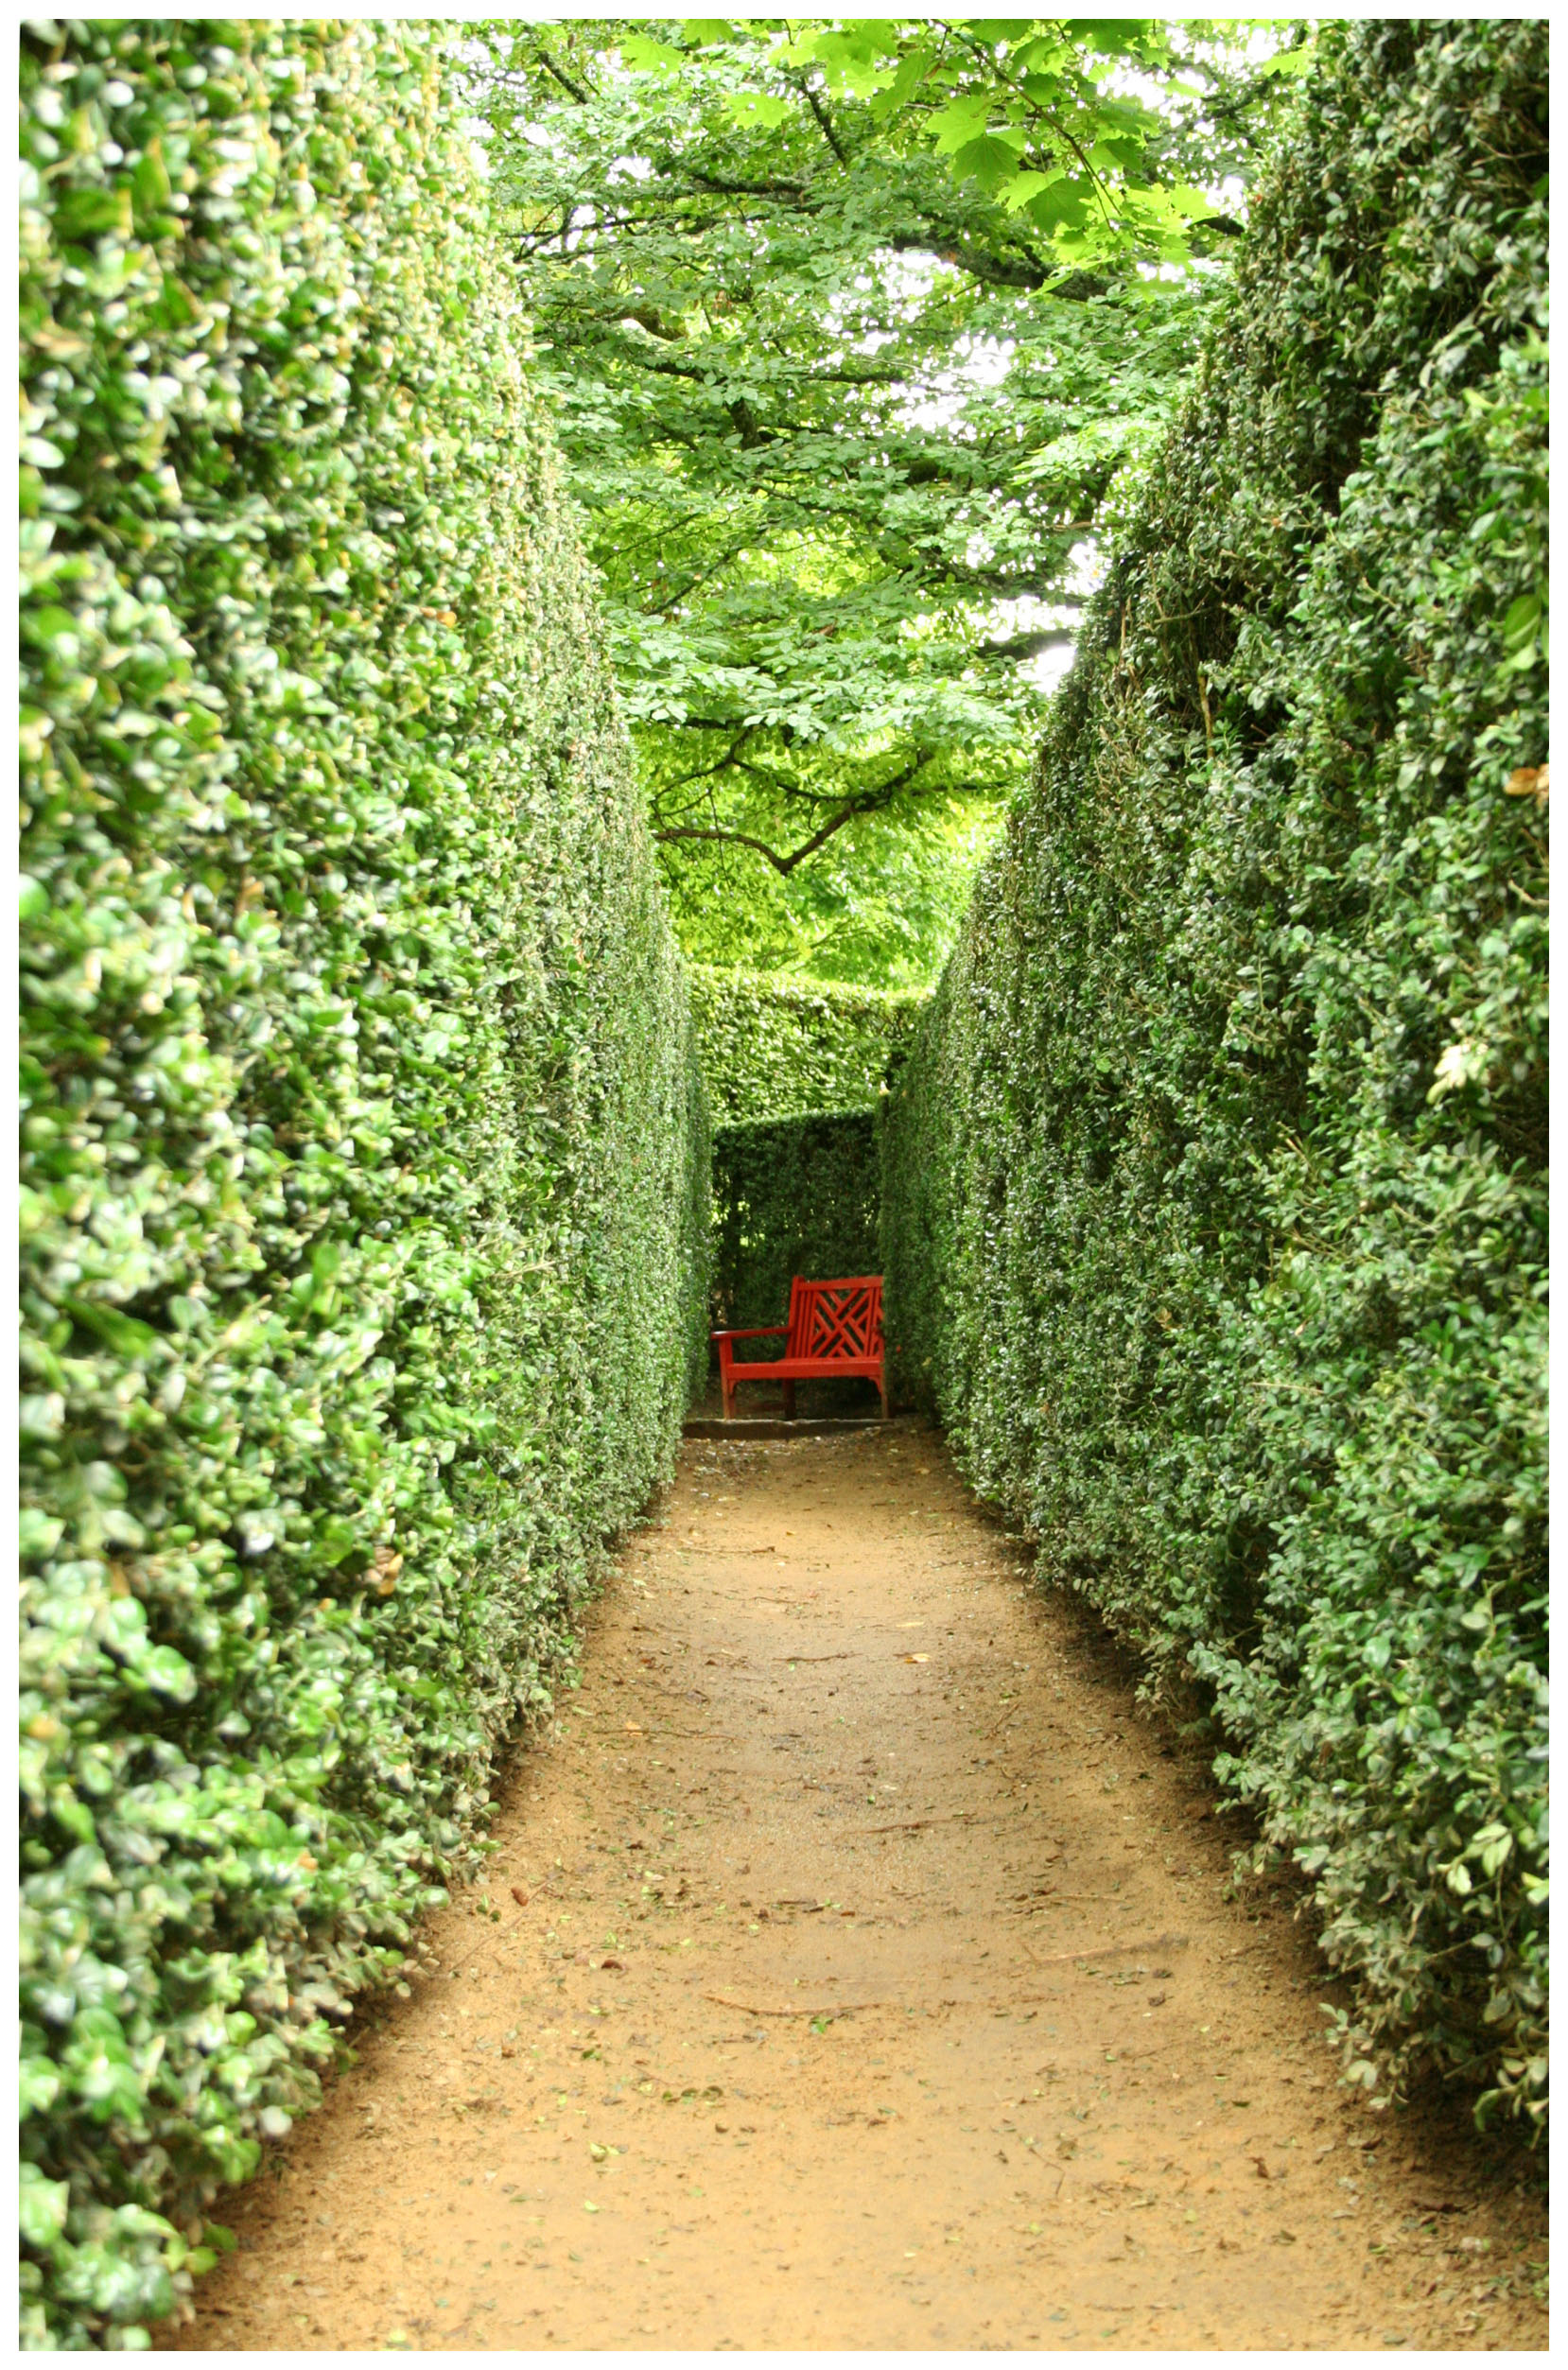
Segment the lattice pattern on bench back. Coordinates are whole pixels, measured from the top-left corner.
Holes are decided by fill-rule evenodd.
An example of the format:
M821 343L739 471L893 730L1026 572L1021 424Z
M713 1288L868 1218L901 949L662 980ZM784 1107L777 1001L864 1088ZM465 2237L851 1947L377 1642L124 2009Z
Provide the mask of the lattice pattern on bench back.
M883 1351L880 1276L817 1282L793 1279L785 1357L823 1359L877 1359Z

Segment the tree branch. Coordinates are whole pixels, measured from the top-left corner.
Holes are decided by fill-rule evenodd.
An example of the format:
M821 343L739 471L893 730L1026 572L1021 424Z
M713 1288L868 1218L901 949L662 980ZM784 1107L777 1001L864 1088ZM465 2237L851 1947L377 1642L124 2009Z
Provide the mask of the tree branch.
M629 307L618 316L621 321L635 321L644 331L665 342L680 342L686 334L682 328L669 326L655 306L645 305Z
M535 55L550 76L563 87L577 104L586 106L589 102L589 93L574 81L556 61L542 40L535 43Z
M694 381L709 382L717 366L714 358L688 346L688 358L678 358L663 351L657 338L650 337L648 343L618 330L621 322L638 316L623 308L612 314L606 311L586 322L555 324L555 343L562 349L614 345L619 358L635 362L639 369ZM809 363L801 368L800 380L806 388L829 386L900 387L908 382L907 368L863 366L853 369L823 369Z
M785 858L765 843L749 834L715 828L689 826L656 829L653 835L656 843L665 844L693 841L716 842L749 848L760 855L781 877L786 877L809 855L814 852L840 825L848 821L857 810L851 809L802 847Z
M804 200L808 193L807 183L782 180L746 182L705 171L690 164L676 166L671 160L661 164L661 171L670 179L683 174L701 187L723 195Z
M740 554L753 538L749 534L733 543L691 576L677 589L669 589L666 598L655 604L642 604L642 615L653 617L667 616L705 583Z
M709 764L678 776L673 780L660 785L658 794L661 799L691 782L707 778L737 759L740 751L752 727L743 726L727 751Z
M1015 258L974 248L932 227L890 233L883 243L898 253L928 253L986 285L1039 291L1059 301L1086 302L1107 291L1111 284L1107 276L1082 270L1069 271L1053 280L1051 268L1029 255L1027 249Z
M751 451L775 442L776 431L761 427L747 398L738 397L726 401L725 408L740 437L741 449Z
M928 753L921 750L895 775L876 789L849 800L802 845L786 856L750 833L715 827L675 826L654 829L653 840L665 844L696 840L712 841L747 847L760 855L782 878L786 878L857 816L884 807L926 761Z
M1072 270L1052 279L1055 266L1040 258L1020 239L1012 253L976 246L950 221L930 218L891 234L878 242L897 252L930 253L990 286L1043 291L1063 301L1082 301L1104 292L1111 283L1106 275ZM668 183L686 184L673 193L676 203L699 192L774 202L813 216L831 200L827 190L818 191L809 183L781 178L751 180L703 168L688 161L667 158L659 161L660 183L648 183L650 205L630 208L594 227L636 231L651 223L656 228L672 226L660 209L671 200ZM686 235L700 237L714 226L710 219L685 224Z
M803 78L805 96L828 146L841 166L848 169L849 160L839 141L826 109L823 105L815 89Z

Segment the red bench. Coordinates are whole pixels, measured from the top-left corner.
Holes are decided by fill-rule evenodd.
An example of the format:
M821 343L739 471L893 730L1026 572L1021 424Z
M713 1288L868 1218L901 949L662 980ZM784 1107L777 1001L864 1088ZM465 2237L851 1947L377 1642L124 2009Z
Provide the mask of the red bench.
M787 1326L715 1331L711 1337L718 1344L725 1420L734 1418L736 1386L743 1380L782 1383L785 1415L794 1417L796 1380L862 1375L877 1384L884 1418L888 1416L881 1306L881 1276L811 1281L793 1278ZM784 1335L784 1353L776 1358L741 1362L735 1359L732 1345L740 1340Z

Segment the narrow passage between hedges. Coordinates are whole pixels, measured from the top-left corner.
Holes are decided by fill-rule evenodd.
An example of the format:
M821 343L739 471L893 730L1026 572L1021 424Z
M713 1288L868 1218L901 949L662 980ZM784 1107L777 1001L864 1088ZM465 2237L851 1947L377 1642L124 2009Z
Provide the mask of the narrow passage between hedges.
M881 1433L743 1446L691 1442L656 1523L639 1534L587 1624L581 1693L565 1700L549 1742L517 1755L484 1898L467 1892L429 1924L425 1976L365 2033L358 2064L240 2204L238 2253L205 2285L182 2347L304 2349L1541 2346L1529 2266L1542 2255L1535 2206L1445 2130L1373 2117L1339 2093L1319 2037L1323 1981L1286 1897L1236 1900L1200 1765L1136 1713L1127 1678L1077 1606L1025 1592L1020 1550L974 1510L934 1435L902 1420Z

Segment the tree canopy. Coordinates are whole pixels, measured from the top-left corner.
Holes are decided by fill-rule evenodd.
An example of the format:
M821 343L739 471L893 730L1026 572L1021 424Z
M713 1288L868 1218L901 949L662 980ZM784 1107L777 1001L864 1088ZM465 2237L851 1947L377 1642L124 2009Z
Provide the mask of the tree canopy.
M1298 52L1228 32L1147 21L659 24L599 20L484 26L475 100L487 128L496 215L513 253L609 613L616 659L680 933L698 956L897 985L928 979L941 958L999 804L1019 776L1041 713L1040 655L1071 638L1088 542L1115 479L1166 420L1238 219L1252 160Z

